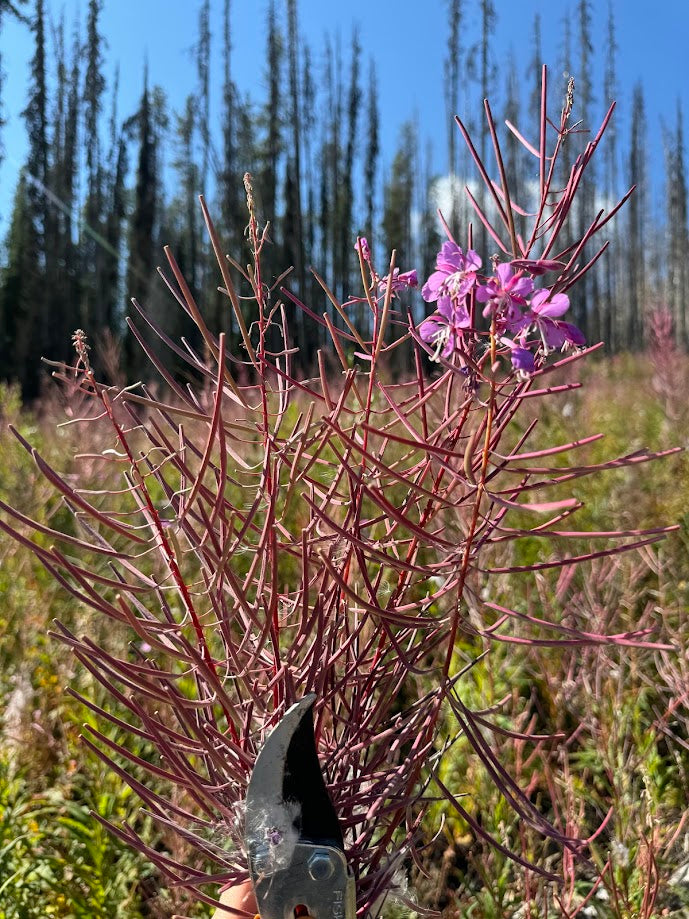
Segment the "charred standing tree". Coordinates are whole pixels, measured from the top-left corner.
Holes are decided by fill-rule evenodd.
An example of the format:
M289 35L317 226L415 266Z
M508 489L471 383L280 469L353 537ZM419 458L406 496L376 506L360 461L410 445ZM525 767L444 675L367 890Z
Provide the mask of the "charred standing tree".
M275 12L275 1L271 0L268 9L268 58L266 62L266 75L268 82L268 94L264 108L263 141L260 158L260 179L257 190L258 197L262 204L263 218L274 224L277 217L277 192L280 161L284 148L284 143L282 135L283 121L282 109L283 101L281 88L283 71L284 43Z
M66 58L64 20L62 19L54 31L55 63L55 101L53 106L52 133L50 143L48 185L50 193L50 205L46 210L45 246L46 250L46 294L48 311L54 321L46 328L45 354L52 359L68 361L72 351L71 334L82 324L79 312L81 275L77 248L73 240L73 221L75 206L75 183L77 171L80 59L81 52L79 36L75 34L71 68Z
M413 245L411 217L415 198L415 167L418 159L417 152L417 136L414 124L408 121L401 129L399 146L391 167L391 173L384 190L383 237L384 246L386 251L396 250L396 266L402 271L407 270L412 263Z
M600 295L602 304L600 335L610 353L617 349L617 332L613 318L613 304L618 288L618 279L617 258L605 258L602 273L602 290ZM614 117L610 122L607 131L606 143L603 152L603 168L604 174L603 187L607 200L614 200L619 192L618 118ZM606 56L603 93L605 106L610 105L617 97L618 93L616 64L618 48L616 38L612 2L608 9ZM610 230L611 238L611 246L614 252L619 252L619 247L615 244L619 236L619 222L614 220Z
M377 180L377 169L380 152L379 127L378 92L375 61L372 57L369 64L369 74L367 98L367 129L366 152L364 167L365 231L368 235L370 246L375 247L375 241L373 237L374 227L375 192Z
M645 100L641 84L637 83L633 92L628 168L628 185L637 187L627 206L627 243L625 250L627 289L623 298L627 305L626 313L623 317L624 326L621 336L621 344L625 349L638 350L643 346L644 334L642 310L644 306L646 275L646 230L648 213L647 198L647 162Z
M577 120L581 120L583 129L589 132L592 121L594 99L591 74L593 66L592 13L590 0L578 0L578 11L579 60L576 77L577 95ZM575 324L584 330L588 341L592 342L600 340L602 332L601 306L596 271L585 274L572 299L572 307ZM594 157L582 181L576 214L577 224L575 232L580 238L586 230L596 206L595 200L597 179L596 174L596 161ZM593 255L587 248L583 255ZM587 140L591 136L587 133L582 136Z
M106 86L103 74L102 39L99 30L99 18L102 6L101 0L89 0L87 26L86 65L82 98L84 125L84 143L86 154L86 198L84 202L79 244L82 261L82 313L85 323L97 337L102 335L112 319L107 316L105 292L108 254L103 246L105 209L104 172L101 157L101 145L99 133L100 119Z
M297 0L287 0L288 42L288 60L290 103L289 107L292 127L291 146L291 153L287 167L286 194L286 207L293 212L285 220L285 244L289 262L294 265L296 279L300 292L305 290L305 270L301 184L302 175L301 146L302 133L299 76L299 53L300 39L297 16ZM299 331L303 324L299 322Z
M462 0L448 0L448 27L447 56L444 63L444 79L448 150L447 169L450 178L451 200L450 213L446 215L454 234L458 235L460 231L459 224L459 180L458 133L454 118L458 114L466 114L459 112L461 65L461 50L460 39L462 19Z
M27 130L29 147L27 160L20 176L15 197L7 246L8 258L3 276L2 299L2 315L6 361L4 373L11 379L19 380L24 398L33 399L38 395L40 386L40 361L55 324L55 317L50 315L46 287L46 230L48 221L46 196L49 169L44 1L36 0L32 25L34 48L30 69L29 98L23 114Z
M682 110L680 100L678 100L674 132L666 139L666 193L667 227L667 304L672 313L676 341L684 347L688 344L686 305L689 292L689 269L687 263L687 251L689 251L689 231L687 223L687 185L685 167L685 157L686 153L684 144Z
M357 142L358 117L361 101L361 91L359 83L360 58L361 48L356 29L352 36L350 80L347 101L347 135L341 182L338 188L338 234L339 255L336 272L341 282L342 297L347 299L351 286L350 270L352 263L353 250L352 241L353 203L354 194L353 177L355 154Z
M114 340L119 343L124 333L123 315L124 311L124 297L122 289L122 252L124 221L126 214L126 193L125 184L128 167L127 142L126 133L118 121L116 101L119 82L119 69L115 73L113 99L110 120L110 130L106 194L105 236L108 256L106 275L104 281L108 328L112 330Z
M126 297L134 297L143 304L147 304L151 289L152 267L155 263L154 234L157 217L157 198L158 178L156 173L157 159L155 144L155 136L147 71L144 78L144 87L139 110L135 118L139 144L134 201L129 228L129 255L126 279ZM131 333L125 338L127 362L131 375L136 376L141 367L140 351Z
M10 0L0 0L0 34L2 34L2 26L3 20L6 15L12 15L21 20L26 21L21 9L27 0L15 0L15 2L10 2ZM5 122L3 112L3 103L4 73L3 68L2 55L0 51L0 132L4 126ZM4 149L1 134L0 137L0 167L4 158Z

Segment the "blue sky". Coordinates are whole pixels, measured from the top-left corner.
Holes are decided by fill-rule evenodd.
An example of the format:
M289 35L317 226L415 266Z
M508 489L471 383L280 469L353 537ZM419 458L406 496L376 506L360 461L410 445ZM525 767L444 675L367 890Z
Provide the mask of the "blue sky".
M390 160L401 121L417 115L422 139L432 138L436 169L443 169L446 146L446 120L442 87L446 34L446 0L353 0L342 4L323 0L299 0L300 26L318 64L324 33L340 36L346 49L354 23L358 24L365 56L372 52L378 68L384 159ZM163 86L172 107L180 106L196 81L191 49L196 37L199 3L194 0L105 0L100 26L108 41L106 75L112 80L116 60L121 66L120 115L132 114L140 97L144 56L148 57L151 82ZM689 0L660 0L650 12L647 0L612 0L617 24L619 103L622 119L629 108L632 86L639 78L645 86L655 182L660 181L662 162L661 117L672 124L678 96L685 95L689 79ZM575 36L574 0L495 0L498 16L493 46L499 69L512 49L523 71L530 56L533 19L538 11L542 21L544 62L551 66L552 80L563 80L558 67L565 18L570 15ZM31 54L31 37L27 28L6 20L0 42L5 73L4 108L9 122L2 135L7 157L0 173L0 228L5 226L17 173L26 149L21 111L26 102L27 62ZM261 0L233 0L233 65L235 81L256 99L263 96L265 78L264 27L266 4ZM602 86L608 0L594 0L595 80ZM87 0L46 0L48 14L55 19L64 11L69 33L76 12L85 22ZM477 39L478 0L464 0L468 44ZM221 1L213 0L213 26L219 38L221 27ZM219 52L213 63L217 86L222 81Z

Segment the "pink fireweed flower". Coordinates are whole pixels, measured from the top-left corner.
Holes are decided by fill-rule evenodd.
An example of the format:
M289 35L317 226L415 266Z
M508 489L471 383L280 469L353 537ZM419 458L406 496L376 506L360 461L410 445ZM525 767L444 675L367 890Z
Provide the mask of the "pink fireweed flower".
M422 288L422 297L428 302L438 301L438 311L447 316L441 307L450 308L452 301L456 304L467 295L476 282L476 273L482 263L478 254L473 250L469 250L465 253L454 241L446 241L442 246L436 260L436 271L432 273Z
M563 293L554 294L548 289L541 289L535 293L530 303L530 310L517 322L510 325L510 331L518 333L518 337L523 340L531 327L537 330L541 338L545 352L558 348L564 348L569 346L578 347L585 344L585 338L582 332L572 324L558 319L568 310L570 303L569 298Z
M418 278L417 271L414 269L406 272L400 273L399 268L394 268L392 276L392 289L393 295L399 291L408 288L414 288L418 286ZM378 282L380 294L384 294L387 290L389 274L387 275Z
M513 368L519 377L523 379L527 378L535 372L535 358L533 354L529 349L518 343L506 337L501 337L500 343L510 349L510 355Z
M437 361L441 357L448 359L457 348L462 338L464 330L470 327L471 321L469 314L463 304L453 305L448 298L439 303L438 311L425 319L420 325L418 331L422 340L436 348L430 359Z
M487 284L478 286L476 292L476 300L486 304L483 312L484 318L494 314L498 320L503 320L508 324L518 321L521 316L520 307L525 307L527 303L526 298L533 290L533 280L515 273L512 263L503 263L496 266L495 277L489 278Z
M354 247L356 252L361 253L361 256L364 262L370 263L371 259L371 253L367 238L363 237L358 237Z

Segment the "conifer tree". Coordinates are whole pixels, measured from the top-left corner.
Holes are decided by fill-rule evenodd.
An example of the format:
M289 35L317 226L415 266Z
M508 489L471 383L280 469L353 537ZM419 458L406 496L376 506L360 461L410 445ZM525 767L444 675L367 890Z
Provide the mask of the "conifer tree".
M524 147L509 130L505 136L503 151L508 187L512 201L522 206L526 205L523 177L526 173L524 152ZM505 95L504 120L509 122L515 126L521 124L520 93L520 84L514 52L511 51L508 58L505 79ZM524 224L524 218L517 216L516 220L518 233L522 231Z
M492 95L496 73L496 68L491 52L493 44L493 37L497 22L497 15L493 0L480 0L479 10L480 28L480 39L470 55L470 65L467 72L478 82L480 96L477 102L476 109L482 121L483 109L483 101ZM478 131L479 141L479 153L482 161L486 162L487 155L488 133L483 127ZM486 257L487 253L488 237L482 223L477 232L477 247ZM478 192L478 202L485 211L487 200L482 182Z
M594 103L592 74L594 49L592 39L592 12L590 0L578 0L578 24L579 46L578 71L576 77L576 88L577 120L581 120L582 126L587 132L591 129ZM584 330L588 341L596 341L600 339L602 330L601 305L597 281L597 272L594 270L583 277L580 282L573 291L572 307L575 324ZM584 234L595 211L596 174L597 160L594 158L586 169L578 199L576 236L580 237ZM585 133L584 138L588 139L589 135Z
M350 274L352 247L352 233L354 189L353 176L355 154L357 143L358 117L361 101L361 90L359 82L360 59L361 49L356 28L352 34L351 53L350 78L347 100L347 130L345 152L342 167L342 178L338 190L338 232L339 254L335 274L340 283L343 297L348 296L350 285Z
M112 263L117 260L107 243L107 226L109 210L108 189L113 179L107 172L103 157L103 147L101 135L101 123L106 87L104 74L103 45L104 41L100 31L100 16L102 12L102 0L89 0L86 30L86 55L83 95L84 143L86 155L86 193L80 230L79 247L82 261L81 274L82 308L82 321L100 343L104 335L109 336L115 332L111 286L112 273L118 269ZM99 347L91 358L99 365Z
M0 18L3 14L8 13L23 21L27 21L23 9L28 0L0 0Z
M105 315L107 327L111 330L115 340L120 340L124 332L123 316L124 302L122 287L122 252L124 220L126 215L126 190L125 185L129 162L127 138L125 130L119 123L117 112L117 101L119 81L119 67L113 80L113 95L110 122L109 141L107 203L105 225L105 237L107 248L106 274L104 279Z
M689 292L689 267L687 263L687 253L689 249L689 229L687 221L687 184L685 166L686 151L684 143L682 110L679 98L677 104L675 129L666 140L665 160L666 164L667 274L667 304L673 315L675 336L678 342L685 348L688 342L687 299Z
M531 42L531 53L526 72L526 79L530 88L528 99L529 130L535 139L538 135L540 112L542 78L542 67L544 63L542 50L541 29L541 19L540 14L536 12L533 23L533 36Z
M86 68L84 86L84 114L87 179L87 194L96 217L99 217L98 207L101 188L100 184L101 156L99 132L99 120L102 109L105 81L103 74L102 39L100 34L98 21L102 8L102 0L89 0L87 24Z
M36 0L34 19L32 25L35 37L34 52L31 63L31 78L28 103L23 113L27 129L29 149L26 167L27 188L31 212L39 242L42 244L45 227L45 192L48 175L48 131L46 65L44 0Z
M306 209L304 217L304 241L306 264L312 263L315 255L315 240L317 216L313 138L316 132L317 120L316 100L317 93L312 71L312 58L310 46L305 43L303 48L302 107L302 118L304 149L304 178L306 202ZM310 301L315 290L315 279L307 277L308 293Z
M230 0L224 0L223 9L223 53L222 122L222 161L218 176L218 192L220 212L222 220L222 237L229 251L235 251L241 238L241 176L239 172L237 159L238 155L237 137L238 115L237 90L232 77L232 51L231 6Z
M299 53L300 39L297 17L297 0L286 0L287 6L288 38L288 62L290 101L289 109L292 129L291 149L286 168L286 179L285 196L286 218L284 226L285 246L288 263L293 264L299 289L303 292L305 285L305 270L301 189L302 169L301 154L302 140L299 74Z
M25 395L36 395L35 383L29 389L26 371L24 365L33 318L33 304L30 296L42 279L33 279L39 267L26 258L28 251L36 252L36 239L29 209L28 183L23 169L15 192L9 228L5 242L7 260L1 276L0 297L0 378L10 381L20 381Z
M237 169L237 146L236 142L237 116L236 108L237 92L232 77L232 37L231 4L230 0L224 0L223 5L222 52L223 72L221 116L221 161L217 170L217 198L220 217L219 230L225 249L233 252L238 250L240 221L239 214L240 179ZM210 325L215 329L221 328L231 334L233 326L231 311L226 310L227 302L225 297L216 290L209 296Z
M320 256L319 260L320 270L332 278L334 274L335 223L333 219L336 209L336 197L339 181L340 152L341 94L341 85L338 79L336 57L336 52L330 37L325 36L324 89L322 107L322 120L323 128L320 153L320 189L319 202Z
M375 59L371 57L369 65L369 74L367 100L367 135L365 155L364 172L365 218L364 230L368 234L370 245L375 247L375 239L373 238L374 220L375 194L377 175L377 165L380 152L379 128L378 93Z
M74 182L76 171L76 127L79 89L78 83L79 49L74 49L70 76L66 59L64 17L54 29L55 91L50 144L45 234L46 309L53 321L47 326L44 342L45 354L54 360L67 360L71 351L71 334L79 325L79 269L76 250L73 240Z
M574 104L578 105L578 86L575 74L573 77L572 25L569 11L565 11L562 20L562 37L559 56L560 64L558 70L562 73L562 78L556 80L553 89L557 97L553 100L555 109L559 111L562 107L569 85L570 79L574 79ZM573 141L563 143L562 154L560 160L560 172L563 183L567 181L574 158ZM540 112L540 88L539 89L539 99L535 111ZM570 115L570 125L577 119ZM538 80L540 86L540 72Z
M3 275L2 312L8 361L6 365L8 377L20 381L24 398L31 399L39 395L40 359L44 352L44 345L52 336L56 318L49 312L46 285L45 237L47 220L48 138L45 31L44 1L35 0L32 28L34 35L34 51L30 66L29 99L23 114L27 129L29 148L26 164L20 176L15 197L7 246L8 255L7 266Z
M436 184L436 178L432 172L433 151L431 141L427 143L424 161L420 167L418 173L420 177L418 184L418 212L420 216L418 261L419 277L428 277L435 268L434 263L442 242L439 231L439 224L436 211L433 190ZM425 317L425 308L423 312L421 319Z
M454 234L459 232L459 175L458 134L454 119L459 113L459 103L461 68L461 52L460 39L462 20L462 0L448 0L448 27L447 54L444 64L444 82L448 148L447 169L450 178L451 200L451 212L445 215Z
M0 0L0 36L2 33L2 25L4 16L10 14L25 22L25 18L19 7L24 4L27 0L16 0L15 4L7 0ZM0 50L0 167L4 157L4 150L1 133L5 123L3 113L3 90L5 74L3 68L1 49Z
M128 259L126 279L126 297L136 297L145 306L150 295L155 252L154 243L154 233L158 217L157 208L158 201L157 196L158 177L156 173L157 161L156 141L150 91L148 85L147 66L144 75L144 86L139 109L131 122L138 139L138 151L133 206L129 224L128 241ZM141 366L139 352L130 333L125 339L127 360L130 371L135 375Z
M279 167L279 162L284 150L283 129L284 116L282 111L283 101L281 89L283 81L284 40L278 24L274 0L270 0L267 21L267 53L266 72L268 87L268 93L264 109L263 122L263 132L264 136L260 156L261 165L257 192L262 204L263 218L272 222L275 227L277 219L277 194Z
M201 142L201 148L200 177L201 185L199 192L206 193L210 164L210 65L211 43L210 18L210 0L202 0L199 10L198 37L196 48L196 64L198 84L196 104L198 108L198 114L197 125Z
M560 112L568 99L573 100L568 122L569 129L579 120L578 95L578 82L573 74L573 37L570 11L566 10L562 18L562 40L559 53L561 78L554 81L553 94L553 108ZM559 159L559 181L563 188L570 178L572 168L581 145L581 134L571 132L565 138ZM563 250L569 246L576 235L578 202L576 202L569 214L559 238ZM577 295L578 288L573 288L571 297L572 313L576 315L576 324L583 329L581 315L583 303ZM536 111L540 111L540 101Z
M196 131L197 108L195 96L191 93L187 98L183 112L176 115L175 157L172 164L177 176L175 184L177 194L171 206L173 213L170 230L174 233L175 256L194 295L199 295L200 229L198 223L198 194L201 183L200 169L194 158L194 138Z
M388 254L393 248L397 251L396 264L403 271L412 263L413 247L411 218L414 201L415 185L415 164L417 157L417 139L415 127L412 122L406 122L401 128L399 145L392 163L390 176L384 188L384 205L382 226L384 247Z
M462 19L462 5L461 0L448 0L448 25L447 54L444 64L444 80L448 149L447 168L450 175L456 174L458 166L457 159L457 134L453 116L459 114L460 68L460 35Z
M618 290L617 257L605 258L603 269L604 282L601 300L603 304L600 334L609 351L614 351L617 345L616 336L616 326L613 320L613 302ZM607 129L603 157L603 168L604 172L603 187L607 201L614 201L619 194L618 129L620 113L618 108ZM609 1L607 25L607 34L603 90L604 104L607 108L618 97L617 72L616 68L618 47L616 37L613 4ZM619 221L614 220L610 229L612 248L615 254L620 250L616 242L619 237Z
M401 127L399 143L384 190L382 230L384 248L383 252L382 271L386 271L386 262L394 248L396 252L395 266L402 272L416 266L412 213L419 206L419 198L423 199L423 189L419 195L418 182L420 176L417 126L410 120ZM409 351L405 348L396 348L391 365L391 371L396 374L404 372L409 366ZM403 313L409 305L409 301L402 295L400 307Z
M627 206L626 244L624 253L627 289L623 298L626 308L623 317L624 326L620 343L623 348L637 350L643 346L643 321L642 312L645 294L647 255L646 251L647 201L648 192L647 179L646 119L644 94L641 84L637 83L633 89L628 168L628 185L637 187Z

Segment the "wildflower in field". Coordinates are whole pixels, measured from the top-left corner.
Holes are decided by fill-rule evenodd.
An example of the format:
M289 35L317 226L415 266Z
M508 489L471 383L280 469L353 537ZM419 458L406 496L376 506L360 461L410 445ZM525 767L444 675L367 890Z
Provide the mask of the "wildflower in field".
M537 330L541 338L546 353L551 350L568 346L581 346L585 344L585 339L582 332L575 325L558 319L569 309L570 301L564 293L552 294L551 290L544 288L535 293L530 303L530 309L522 318L517 327L512 327L511 331L520 331L522 340L531 328Z
M358 237L354 247L358 254L359 252L364 262L370 263L371 259L371 251L366 237Z
M439 302L438 311L425 319L419 326L419 334L421 339L435 348L432 360L438 360L440 356L446 359L456 350L464 330L470 327L471 323L470 317L464 303L453 304L449 299L445 298Z
M489 278L486 284L477 286L476 293L476 299L480 302L486 304L483 313L484 317L492 316L508 325L517 321L521 318L521 307L525 307L527 303L526 299L533 291L533 280L516 272L512 263L502 263L497 265L494 277Z
M529 349L506 337L502 337L499 342L510 349L510 355L513 368L519 377L526 378L535 372L535 359L534 355Z
M438 301L438 312L450 319L447 311L453 303L457 305L469 292L476 283L476 274L482 263L478 254L470 249L465 253L454 241L446 241L442 246L436 260L436 271L432 273L422 288L422 297L428 302Z
M418 286L418 277L416 269L400 273L399 268L394 268L392 275L392 290L393 294L401 290L408 288L414 288ZM387 275L379 281L379 290L383 295L387 290L389 275Z

